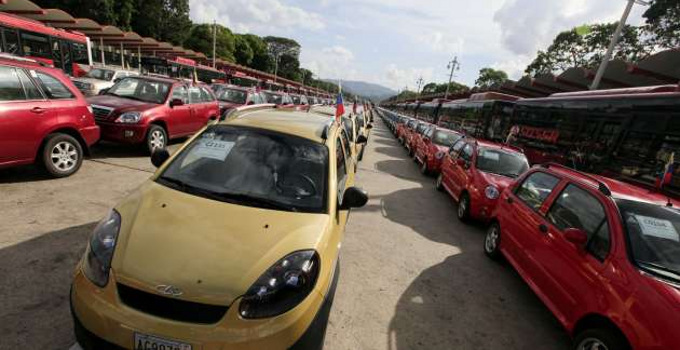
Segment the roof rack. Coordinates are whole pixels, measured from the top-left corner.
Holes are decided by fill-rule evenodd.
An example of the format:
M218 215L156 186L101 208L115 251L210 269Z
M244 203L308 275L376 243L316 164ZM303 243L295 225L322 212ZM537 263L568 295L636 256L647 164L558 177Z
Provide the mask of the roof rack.
M607 185L598 179L593 176L588 174L566 166L561 164L552 162L547 162L549 163L544 163L540 165L543 168L548 169L551 167L559 168L579 175L587 178L595 182L598 186L598 190L602 193L607 196L611 196L612 192Z

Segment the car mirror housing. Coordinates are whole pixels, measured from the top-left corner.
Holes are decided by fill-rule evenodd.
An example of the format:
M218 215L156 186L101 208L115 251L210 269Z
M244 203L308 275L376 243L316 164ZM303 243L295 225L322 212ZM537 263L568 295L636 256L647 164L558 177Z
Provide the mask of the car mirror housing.
M169 159L170 155L167 149L156 149L152 152L151 157L151 163L157 168L161 167L167 159Z
M578 228L567 228L564 232L564 236L566 240L579 247L583 247L587 244L588 238L587 233L583 230Z
M180 99L175 98L170 101L170 107L173 107L180 106L184 105L184 102Z
M358 135L356 143L359 144L366 144L368 140L367 140L366 136L362 135Z
M103 95L107 93L109 89L107 88L103 88L105 89L101 89L98 94L99 95Z
M368 195L366 191L357 187L350 187L345 190L342 201L342 203L340 206L340 210L348 210L352 208L358 208L362 207L367 203L368 199Z
M366 128L368 129L372 129L373 127L373 125L369 123L370 124L367 124Z

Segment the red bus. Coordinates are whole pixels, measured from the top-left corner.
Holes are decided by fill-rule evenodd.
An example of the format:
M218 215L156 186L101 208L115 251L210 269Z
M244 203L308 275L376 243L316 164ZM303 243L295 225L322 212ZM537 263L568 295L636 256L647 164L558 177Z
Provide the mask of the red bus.
M14 55L28 57L61 69L69 75L78 76L85 72L80 65L91 67L90 40L82 33L57 29L45 25L41 22L0 12L0 51Z
M143 56L141 59L143 73L159 75L175 78L194 80L195 76L199 80L209 84L218 81L224 81L227 75L223 72L208 66L198 64L193 60L180 57L176 57L172 59L157 57Z

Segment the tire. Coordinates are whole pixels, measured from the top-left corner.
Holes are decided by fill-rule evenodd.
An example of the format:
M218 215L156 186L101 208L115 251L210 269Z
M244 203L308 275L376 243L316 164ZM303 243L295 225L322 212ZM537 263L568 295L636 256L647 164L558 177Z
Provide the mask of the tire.
M470 221L470 199L468 194L466 193L462 193L458 202L457 215L458 219L462 222L467 223Z
M586 350L594 348L604 350L630 350L631 348L624 336L618 331L614 329L604 328L591 328L580 332L574 339L573 348L575 350ZM600 344L599 348L594 346L594 344Z
M442 192L444 191L443 182L443 175L440 173L437 178L436 181L435 186L436 190Z
M79 142L72 136L66 134L56 133L48 136L43 147L41 157L41 164L45 171L51 176L57 178L67 177L78 171L82 164L83 156L83 149Z
M146 145L149 153L153 153L156 148L162 149L167 146L168 138L167 134L163 127L156 125L151 125L147 133L146 140Z
M490 258L494 260L501 260L501 255L500 249L501 235L500 226L496 223L492 223L487 230L484 243L484 253Z

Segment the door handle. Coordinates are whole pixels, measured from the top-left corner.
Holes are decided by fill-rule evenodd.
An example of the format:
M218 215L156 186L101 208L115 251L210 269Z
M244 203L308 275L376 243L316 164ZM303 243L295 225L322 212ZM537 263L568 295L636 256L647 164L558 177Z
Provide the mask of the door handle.
M37 114L41 114L45 112L45 109L40 107L35 107L31 109L31 112Z
M539 230L543 233L547 233L548 232L548 228L547 225L543 224L541 224L538 226Z
M512 204L514 203L514 199L512 197L508 197L506 200L507 203Z

